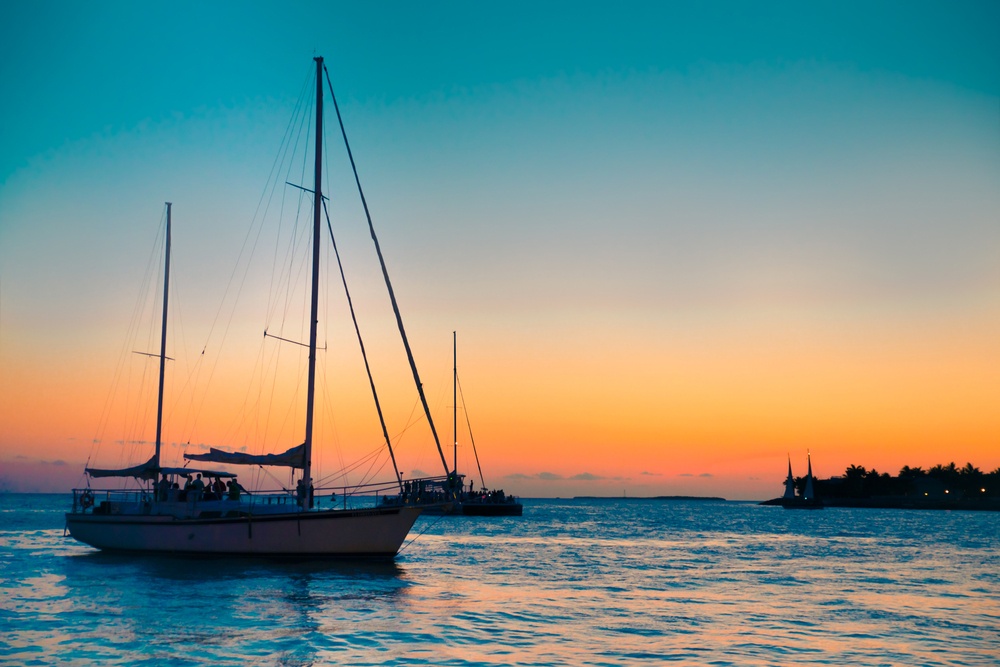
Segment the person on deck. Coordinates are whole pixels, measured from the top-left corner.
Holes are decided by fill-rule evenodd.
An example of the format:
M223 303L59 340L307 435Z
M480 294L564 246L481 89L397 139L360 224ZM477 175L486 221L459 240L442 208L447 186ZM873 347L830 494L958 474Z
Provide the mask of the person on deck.
M236 479L232 479L227 482L228 494L229 500L239 501L241 492L243 489Z
M165 473L157 484L157 500L162 502L167 500L171 485L166 474Z
M205 488L205 484L200 473L198 473L196 479L192 482L191 489L192 494L188 497L196 501L201 499L203 492Z

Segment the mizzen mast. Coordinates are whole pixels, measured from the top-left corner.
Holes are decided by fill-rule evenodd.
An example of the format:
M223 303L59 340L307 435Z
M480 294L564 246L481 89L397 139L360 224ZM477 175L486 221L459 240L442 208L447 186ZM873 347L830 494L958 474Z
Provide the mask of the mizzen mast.
M155 443L155 452L153 462L154 470L158 471L160 464L163 405L166 352L169 279L170 265L171 233L171 202L166 202L166 216L165 259L162 319L159 378L157 416Z
M454 447L453 470L457 480L457 376L457 333L453 330L453 443Z
M313 440L313 421L314 413L318 312L318 290L319 280L322 194L321 185L322 174L323 112L323 88L322 83L323 57L316 57L316 118L315 141L314 196L312 255L312 274L308 382L306 428L304 446L304 461L302 483L306 493L300 494L299 501L303 509L309 508L311 499L311 464Z

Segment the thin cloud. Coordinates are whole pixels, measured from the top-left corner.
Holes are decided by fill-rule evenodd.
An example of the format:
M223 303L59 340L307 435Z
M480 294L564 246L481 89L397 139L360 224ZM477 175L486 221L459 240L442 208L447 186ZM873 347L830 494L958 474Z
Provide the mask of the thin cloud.
M547 472L541 472L536 474L514 473L506 475L503 479L518 481L534 480L551 481L581 481L585 482L598 481L620 481L629 479L622 477L609 477L597 475L587 472L580 473L567 477L555 473Z
M542 472L536 474L512 473L505 476L504 479L513 480L532 480L555 481L566 479L562 476L554 473L546 472Z
M13 457L13 461L24 462L35 464L49 466L67 466L68 464L65 460L59 459L53 460L49 460L34 458L21 454L18 454Z

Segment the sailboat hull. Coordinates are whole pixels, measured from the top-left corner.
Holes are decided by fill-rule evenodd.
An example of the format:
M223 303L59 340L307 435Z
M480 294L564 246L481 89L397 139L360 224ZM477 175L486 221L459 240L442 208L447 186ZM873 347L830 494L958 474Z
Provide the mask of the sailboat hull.
M414 507L398 507L349 510L331 510L230 518L200 519L181 519L170 516L102 515L71 513L66 515L66 524L72 538L102 550L171 555L277 557L284 558L364 558L392 559L397 553L421 510Z

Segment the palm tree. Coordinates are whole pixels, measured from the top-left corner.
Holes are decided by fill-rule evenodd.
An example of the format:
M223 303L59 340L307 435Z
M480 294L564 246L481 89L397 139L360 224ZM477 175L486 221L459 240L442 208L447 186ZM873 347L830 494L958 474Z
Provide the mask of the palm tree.
M971 464L971 462L967 462L967 463L958 473L963 476L974 477L978 477L982 475L981 470Z
M846 469L845 474L847 482L846 486L851 496L860 497L864 495L865 478L868 472L863 466L852 465Z
M857 479L865 477L867 473L867 471L865 467L852 464L845 471L845 476L849 479Z
M930 469L928 473L930 476L935 477L944 481L950 481L956 478L958 474L958 470L954 462L952 462L946 465L937 464Z

